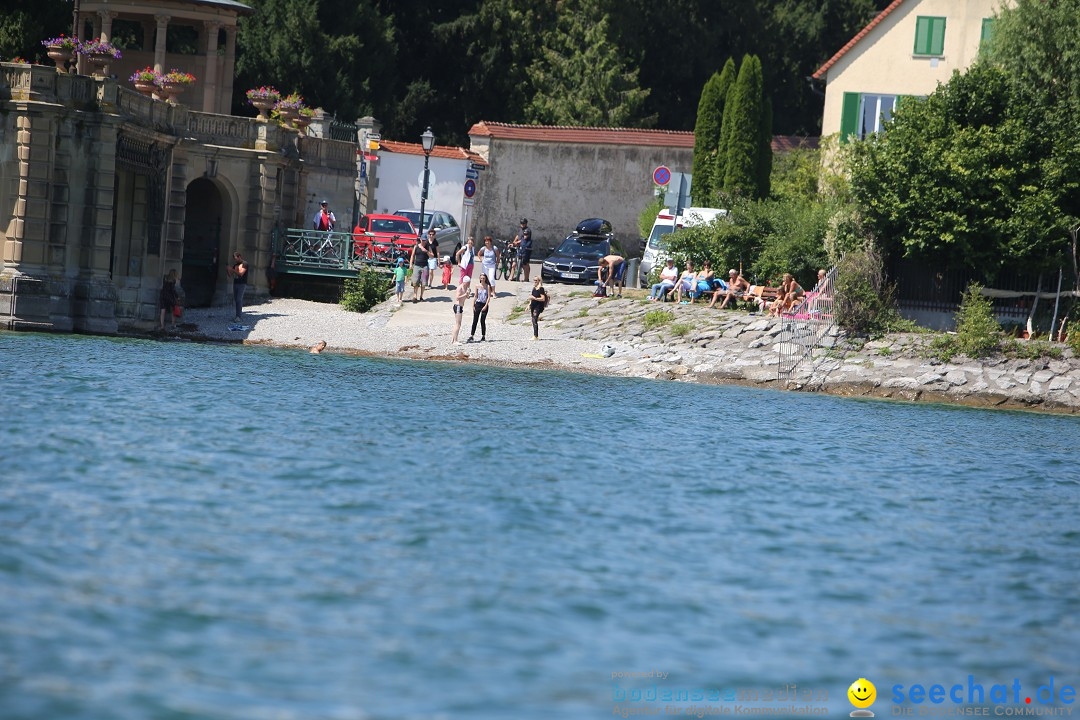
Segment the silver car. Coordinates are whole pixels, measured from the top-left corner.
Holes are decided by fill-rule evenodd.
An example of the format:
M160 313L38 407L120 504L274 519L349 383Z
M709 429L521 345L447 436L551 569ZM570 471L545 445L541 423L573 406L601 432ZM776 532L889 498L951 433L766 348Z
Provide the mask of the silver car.
M453 259L462 245L460 228L456 220L450 213L444 211L424 209L424 222L421 224L421 211L417 209L396 210L393 214L409 218L415 227L420 228L421 234L426 233L428 229L434 229L439 247L439 254L448 255Z

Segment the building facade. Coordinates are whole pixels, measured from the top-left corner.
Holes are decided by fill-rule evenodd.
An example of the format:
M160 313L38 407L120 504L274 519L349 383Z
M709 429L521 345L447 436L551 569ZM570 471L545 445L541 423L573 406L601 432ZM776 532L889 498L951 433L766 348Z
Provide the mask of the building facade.
M890 117L897 102L902 96L925 96L950 78L954 71L962 71L972 63L993 33L993 18L1005 0L895 0L813 74L813 78L826 83L822 136L840 133L841 141L879 131Z
M242 252L253 270L250 293L265 296L275 228L308 225L309 196L327 199L347 215L355 200L358 143L301 135L295 130L253 118L201 112L146 97L107 77L62 73L51 67L0 63L0 328L108 333L153 327L163 275L176 268L190 305L207 305L227 296L229 283L225 269L233 251Z

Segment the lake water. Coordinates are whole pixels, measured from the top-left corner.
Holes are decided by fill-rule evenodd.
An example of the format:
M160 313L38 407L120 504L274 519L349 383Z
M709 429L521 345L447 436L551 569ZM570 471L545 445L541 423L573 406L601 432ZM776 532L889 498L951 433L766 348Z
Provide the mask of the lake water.
M877 683L877 716L893 714L889 689L896 684L1021 683L1025 693L1047 683L1080 685L1080 421L1074 418L534 371L365 359L272 349L84 337L0 334L0 713L7 720L471 718L604 718L625 710L666 714L650 692L689 688L825 688L830 716L847 716L847 686L860 677Z

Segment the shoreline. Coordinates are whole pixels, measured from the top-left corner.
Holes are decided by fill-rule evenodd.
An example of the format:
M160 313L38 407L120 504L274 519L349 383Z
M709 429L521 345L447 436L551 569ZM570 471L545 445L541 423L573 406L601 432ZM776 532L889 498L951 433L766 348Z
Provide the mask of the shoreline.
M930 334L900 334L862 344L847 340L835 331L783 381L778 380L776 340L781 322L741 311L708 309L704 304L688 305L646 302L637 297L597 299L580 287L553 286L548 289L552 299L540 323L540 341L532 341L530 317L519 308L527 304L528 287L501 281L488 316L489 340L452 346L451 292L430 289L423 302L396 307L390 300L364 314L346 312L337 305L277 297L244 309L244 330L230 330L232 312L227 307L186 309L179 333L169 335L127 327L125 335L258 345L305 351L321 339L329 342L327 352L358 356L480 364L497 367L568 371L607 376L673 380L869 398L1080 415L1080 360L1066 347L1061 358L1013 359L998 357L975 361L959 357L948 363L926 357ZM644 316L655 309L672 313L671 321L648 328ZM466 338L473 315L467 306L460 338Z

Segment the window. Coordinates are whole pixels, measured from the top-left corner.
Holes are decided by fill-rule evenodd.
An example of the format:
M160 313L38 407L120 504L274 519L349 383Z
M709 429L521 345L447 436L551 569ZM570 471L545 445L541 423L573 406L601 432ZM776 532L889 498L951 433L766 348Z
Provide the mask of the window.
M993 40L995 18L983 18L982 24L979 51L981 55L989 51L990 45Z
M870 134L882 131L884 123L890 119L900 96L878 94L844 93L841 123L841 142L847 142L851 136L861 139Z
M925 56L942 56L944 49L944 41L946 17L932 17L918 16L917 21L914 54Z

